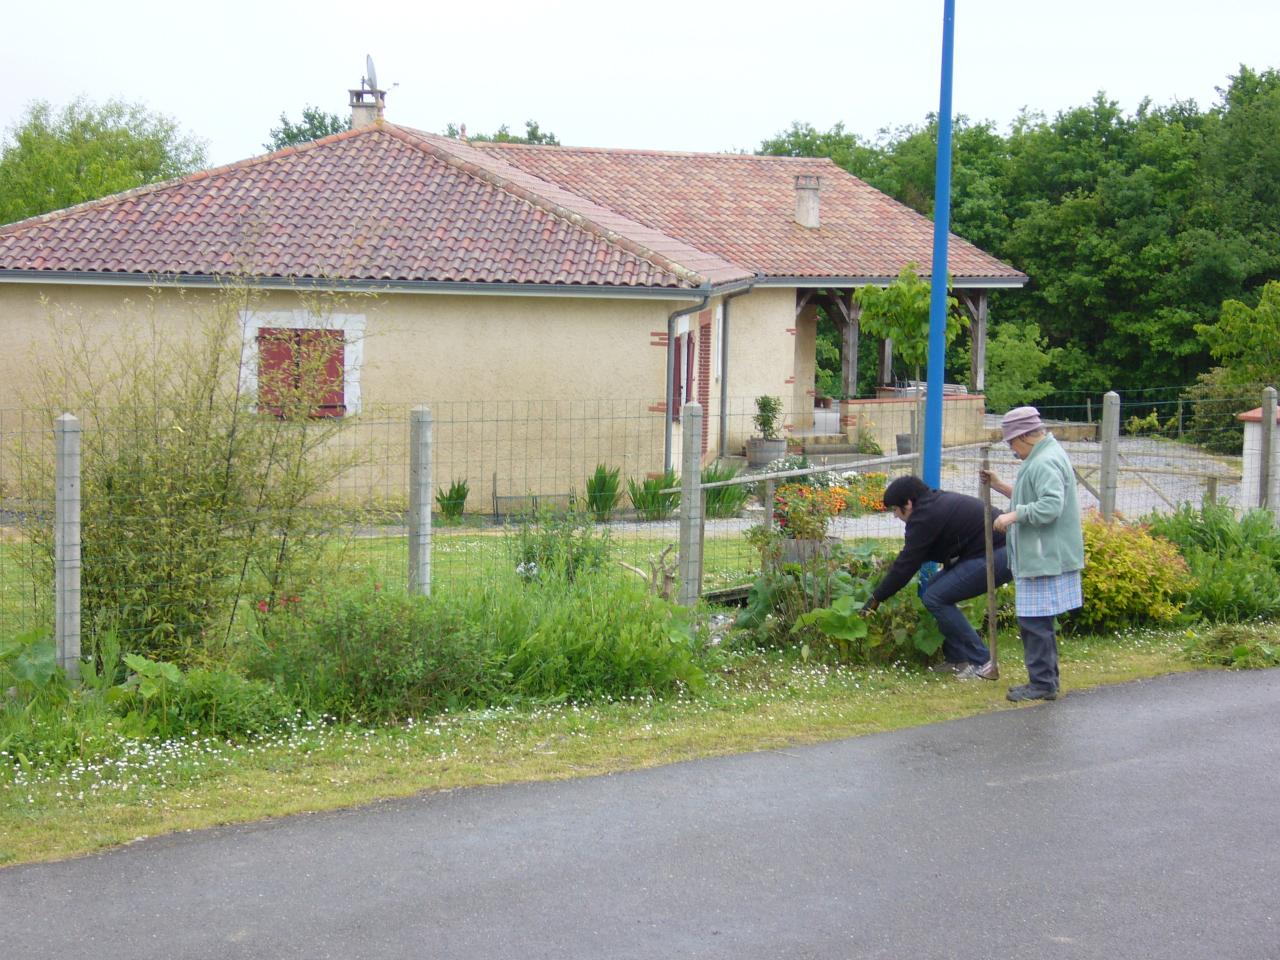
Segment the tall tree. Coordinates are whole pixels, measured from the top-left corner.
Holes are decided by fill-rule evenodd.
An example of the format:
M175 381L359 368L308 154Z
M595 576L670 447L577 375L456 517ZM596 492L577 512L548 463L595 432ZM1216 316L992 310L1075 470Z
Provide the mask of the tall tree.
M270 130L271 141L263 145L269 152L290 146L312 141L350 129L351 124L350 119L327 113L315 106L305 106L302 112L301 122L293 124L283 111L280 116L281 125Z
M46 101L33 102L0 144L0 223L6 223L91 200L152 182L173 178L201 169L206 163L205 143L182 133L174 120L152 112L141 105L112 100L99 106L80 98L58 112Z

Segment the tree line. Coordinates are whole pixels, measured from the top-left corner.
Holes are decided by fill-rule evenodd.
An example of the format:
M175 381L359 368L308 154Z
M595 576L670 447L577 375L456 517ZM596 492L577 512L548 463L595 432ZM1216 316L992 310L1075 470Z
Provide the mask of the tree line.
M1189 385L1210 369L1213 345L1196 328L1216 323L1227 300L1257 307L1266 282L1280 279L1280 72L1240 67L1212 107L1203 110L1190 100L1159 107L1146 100L1128 115L1104 95L1051 117L1025 111L1003 134L990 122L956 118L953 128L952 231L1028 274L1030 281L1023 290L998 292L992 295L993 336L1024 340L1033 326L1045 338L1049 360L1044 376L1062 396ZM759 154L825 157L922 214L932 216L935 182L936 116L923 124L884 131L872 142L837 125L824 133L802 122L762 143Z

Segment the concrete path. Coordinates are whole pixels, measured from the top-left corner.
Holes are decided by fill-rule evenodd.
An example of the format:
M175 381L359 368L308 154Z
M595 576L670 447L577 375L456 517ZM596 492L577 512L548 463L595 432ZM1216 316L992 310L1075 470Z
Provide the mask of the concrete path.
M1280 671L1183 675L1095 691L957 722L809 747L697 762L612 777L437 794L355 810L147 841L107 854L75 861L0 870L0 956L16 958L584 958L768 958L1083 958L1257 960L1280 957Z

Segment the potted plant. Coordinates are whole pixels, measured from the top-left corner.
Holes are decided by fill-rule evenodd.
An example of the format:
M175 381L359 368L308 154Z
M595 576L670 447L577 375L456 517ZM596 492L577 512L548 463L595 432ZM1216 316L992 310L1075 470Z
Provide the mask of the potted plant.
M773 518L781 536L782 560L786 562L805 562L817 556L826 556L829 551L827 532L829 521L845 509L849 501L849 493L845 488L837 486L824 487L805 484L784 484L774 493Z
M772 396L760 396L755 399L756 411L752 421L760 432L760 436L748 438L746 446L748 466L752 468L759 468L786 454L786 441L778 436L782 413L782 402L780 398Z

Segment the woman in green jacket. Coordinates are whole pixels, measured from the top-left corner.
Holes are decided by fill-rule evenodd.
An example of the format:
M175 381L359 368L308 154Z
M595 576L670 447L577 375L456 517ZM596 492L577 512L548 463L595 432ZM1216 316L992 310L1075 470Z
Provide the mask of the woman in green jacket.
M1082 605L1083 538L1074 471L1067 456L1054 437L1046 432L1036 408L1028 406L1012 409L1001 419L1002 434L1021 464L1013 486L996 478L989 470L982 473L993 489L1011 498L1012 509L994 520L996 531L1007 531L1010 561L1015 581L1016 609L1030 683L1012 688L1006 696L1010 701L1056 699L1059 688L1058 654L1055 631L1055 616Z

